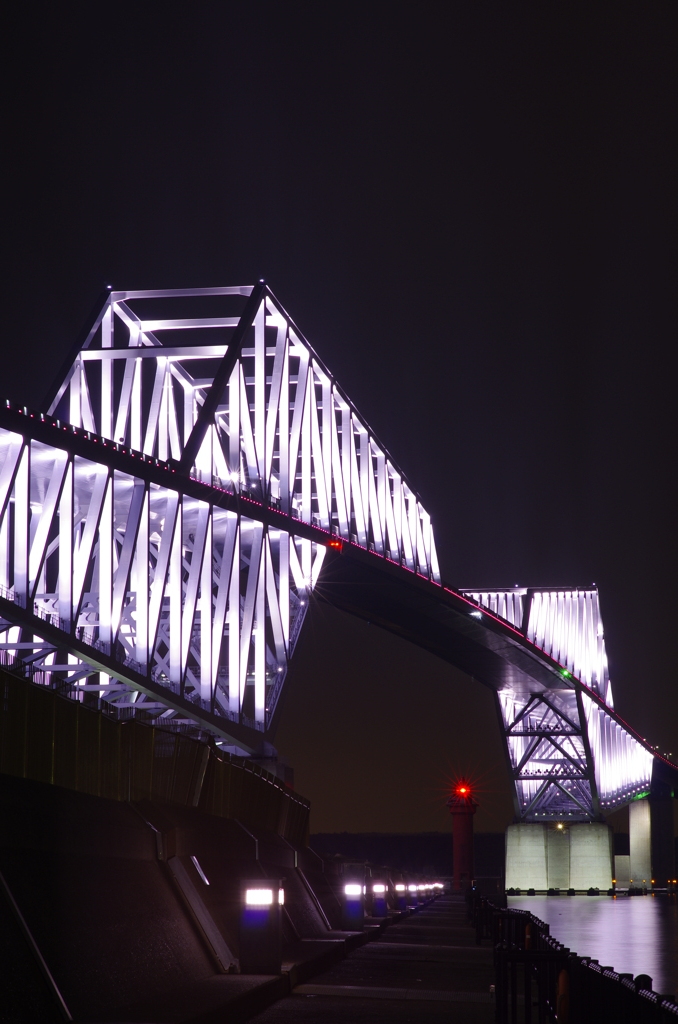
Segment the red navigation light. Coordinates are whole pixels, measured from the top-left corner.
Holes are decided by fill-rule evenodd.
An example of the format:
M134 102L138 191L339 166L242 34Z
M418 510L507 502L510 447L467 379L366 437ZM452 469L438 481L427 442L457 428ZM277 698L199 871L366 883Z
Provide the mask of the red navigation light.
M340 538L333 537L329 542L328 546L333 549L340 551L343 549L343 542Z
M460 797L466 799L470 798L471 794L471 788L469 783L465 780L461 780L455 787L455 796Z

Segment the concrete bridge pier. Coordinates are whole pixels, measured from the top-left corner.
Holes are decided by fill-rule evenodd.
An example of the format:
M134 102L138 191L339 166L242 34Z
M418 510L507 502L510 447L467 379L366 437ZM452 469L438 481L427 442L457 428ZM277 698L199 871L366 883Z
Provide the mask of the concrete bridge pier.
M585 890L596 888L606 892L611 886L613 859L612 832L610 826L600 822L582 822L574 823L552 822L548 823L522 823L509 826L506 836L506 887L546 891L550 888Z
M650 886L652 878L651 810L650 801L646 798L634 801L629 805L629 851L628 882L635 886ZM618 879L618 883L623 880Z
M664 887L676 877L673 828L673 797L671 787L666 783L653 783L651 795L632 802L629 806L629 839L628 878L617 878L618 885L628 881L630 885ZM615 858L621 862L624 868L623 858Z

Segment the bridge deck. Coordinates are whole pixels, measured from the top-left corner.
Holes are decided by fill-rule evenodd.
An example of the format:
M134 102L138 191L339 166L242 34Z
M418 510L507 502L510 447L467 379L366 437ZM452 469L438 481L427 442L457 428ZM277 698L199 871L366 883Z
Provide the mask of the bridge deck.
M110 715L156 721L164 728L211 736L232 753L270 757L289 665L313 594L423 647L493 689L513 785L515 817L528 821L591 821L651 791L661 756L614 712L597 589L592 587L455 590L442 585L431 520L416 492L262 280L254 286L108 293L70 355L41 412L6 401L0 408L0 662L78 700L95 696ZM661 767L675 778L678 769L665 759Z

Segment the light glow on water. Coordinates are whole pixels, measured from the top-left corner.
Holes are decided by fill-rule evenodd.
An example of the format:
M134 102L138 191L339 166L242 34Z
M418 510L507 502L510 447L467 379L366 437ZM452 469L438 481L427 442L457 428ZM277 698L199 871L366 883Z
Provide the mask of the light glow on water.
M617 973L648 974L653 980L653 990L665 994L678 993L678 902L675 897L660 896L612 897L564 896L556 897L507 897L509 908L524 909L550 925L551 936L581 956L591 956L604 966L612 966Z

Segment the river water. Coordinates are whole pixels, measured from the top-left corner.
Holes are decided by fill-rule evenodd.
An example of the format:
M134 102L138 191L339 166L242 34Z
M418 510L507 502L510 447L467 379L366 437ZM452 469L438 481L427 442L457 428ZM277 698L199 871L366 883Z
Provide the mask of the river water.
M678 994L678 898L674 896L595 897L583 896L508 897L508 906L527 910L548 924L553 937L581 956L589 956L620 973L647 974L653 979L653 990L665 994Z

